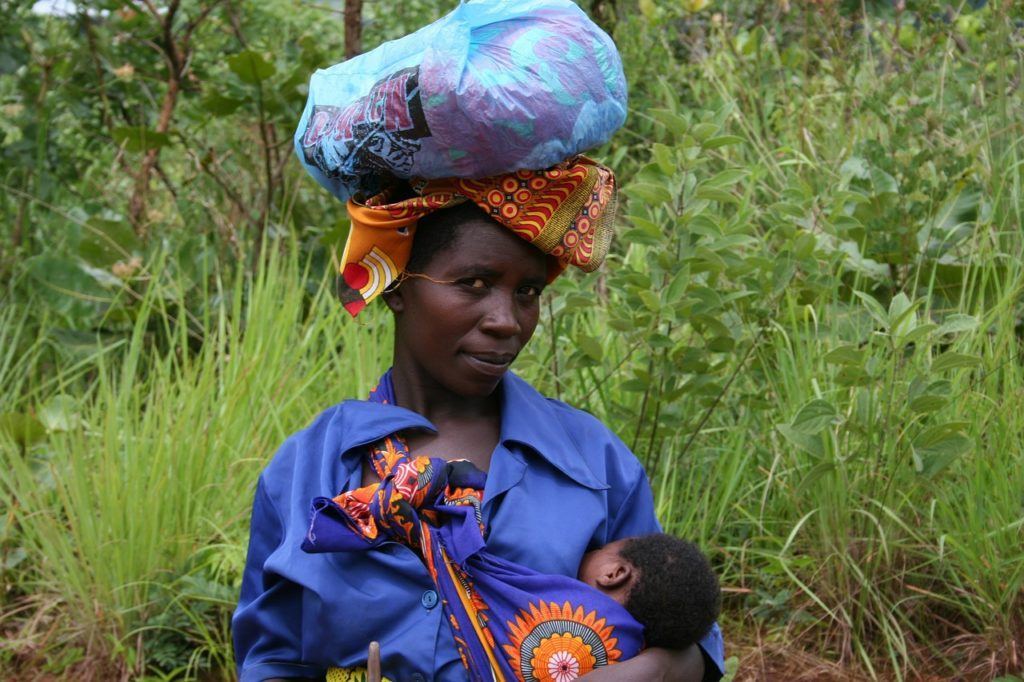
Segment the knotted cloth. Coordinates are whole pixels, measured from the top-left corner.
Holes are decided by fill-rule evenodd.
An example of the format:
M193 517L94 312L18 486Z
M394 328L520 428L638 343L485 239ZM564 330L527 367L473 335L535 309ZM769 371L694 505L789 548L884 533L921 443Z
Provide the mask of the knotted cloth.
M382 481L334 496L315 498L310 526L302 548L308 552L363 551L395 541L417 551L437 589L463 663L474 682L536 681L569 682L599 667L635 656L641 649L643 628L619 603L588 585L565 576L541 574L493 555L486 550L482 504L487 475L467 461L412 456L400 435L390 435L369 448L369 462ZM371 395L371 400L393 403L393 390L388 372Z
M571 264L588 272L595 270L605 258L611 240L617 195L614 175L610 169L582 155L554 167L539 171L523 170L476 180L452 178L411 183L415 196L399 199L395 187L364 200L350 199L347 204L351 226L339 270L337 293L347 311L354 317L403 272L408 262L418 221L430 213L471 200L489 216L550 256L549 282Z

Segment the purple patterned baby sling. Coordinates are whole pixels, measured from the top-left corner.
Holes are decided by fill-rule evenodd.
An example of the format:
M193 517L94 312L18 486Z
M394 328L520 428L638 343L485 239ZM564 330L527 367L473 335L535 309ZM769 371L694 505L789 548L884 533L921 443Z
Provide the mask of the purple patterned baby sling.
M480 510L486 475L467 461L411 457L403 439L395 434L370 447L370 462L382 482L335 496L315 498L310 527L302 548L308 552L360 551L377 547L386 542L398 542L416 550L434 581L463 662L472 680L569 682L595 669L635 656L642 648L643 628L620 604L588 585L566 576L542 574L487 552ZM391 379L387 372L369 399L393 404Z

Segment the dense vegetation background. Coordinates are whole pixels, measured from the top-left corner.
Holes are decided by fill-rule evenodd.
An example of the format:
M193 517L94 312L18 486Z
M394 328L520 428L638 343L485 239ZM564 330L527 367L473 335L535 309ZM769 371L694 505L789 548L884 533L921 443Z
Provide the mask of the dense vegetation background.
M543 321L518 370L545 391L597 413L628 442L647 465L667 527L702 544L722 576L730 672L740 678L1016 679L1024 674L1024 393L1022 214L1024 210L1024 9L1018 0L955 2L800 0L596 0L585 7L617 39L632 89L628 125L598 155L616 168L625 190L619 237L603 275L563 277L545 299ZM237 596L254 478L283 438L329 404L365 393L388 363L389 320L379 307L350 322L330 295L330 258L348 231L343 211L293 160L290 141L310 73L345 56L344 7L335 0L95 0L47 5L0 0L0 632L0 675L12 678L231 679L229 617ZM346 47L371 47L439 17L454 0L367 2Z

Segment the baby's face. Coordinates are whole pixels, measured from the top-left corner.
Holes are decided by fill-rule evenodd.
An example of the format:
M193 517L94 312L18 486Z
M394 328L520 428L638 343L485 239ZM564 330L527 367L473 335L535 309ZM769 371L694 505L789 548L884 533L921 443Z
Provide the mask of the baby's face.
M624 539L610 543L599 549L587 552L582 559L578 573L579 580L603 592L621 604L625 604L629 591L638 577L638 573L633 565L620 555L620 550L628 540Z

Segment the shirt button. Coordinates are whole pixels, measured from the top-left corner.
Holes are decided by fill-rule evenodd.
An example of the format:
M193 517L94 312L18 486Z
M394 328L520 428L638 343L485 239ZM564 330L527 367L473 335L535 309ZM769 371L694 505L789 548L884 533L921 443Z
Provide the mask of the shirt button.
M416 673L410 677L411 682L426 682L426 679L424 675L419 673Z
M425 609L431 609L437 605L438 601L438 596L436 591L432 590L426 590L421 597L421 603ZM421 677L418 679L422 679L422 675Z

